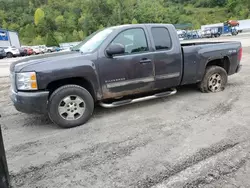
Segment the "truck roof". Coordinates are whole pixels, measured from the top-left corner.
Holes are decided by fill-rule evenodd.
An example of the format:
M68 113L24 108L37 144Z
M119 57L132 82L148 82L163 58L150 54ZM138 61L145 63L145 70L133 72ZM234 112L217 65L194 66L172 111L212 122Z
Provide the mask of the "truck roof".
M146 23L144 24L126 24L122 25L114 26L109 27L109 28L114 29L126 28L131 27L129 28L133 27L148 26L164 26L162 25L167 26L174 26L172 24L168 24L158 23Z

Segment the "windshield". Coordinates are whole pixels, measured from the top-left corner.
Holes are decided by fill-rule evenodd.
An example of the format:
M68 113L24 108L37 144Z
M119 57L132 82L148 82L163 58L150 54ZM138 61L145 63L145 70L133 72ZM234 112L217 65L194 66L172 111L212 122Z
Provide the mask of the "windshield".
M89 53L93 51L98 48L101 44L108 36L113 30L113 29L108 28L100 31L97 31L93 33L82 41L82 42L71 49L74 51L79 51L83 53Z

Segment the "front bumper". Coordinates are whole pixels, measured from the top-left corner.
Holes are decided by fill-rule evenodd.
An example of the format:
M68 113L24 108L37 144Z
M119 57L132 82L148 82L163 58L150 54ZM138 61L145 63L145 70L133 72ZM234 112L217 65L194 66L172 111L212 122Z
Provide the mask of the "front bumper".
M238 65L236 69L236 73L240 72L240 71L242 67L242 65Z
M45 91L31 92L16 92L12 90L11 91L11 99L16 109L17 110L24 113L32 114L36 113L41 114L46 114L47 112L47 101L48 103L49 92Z

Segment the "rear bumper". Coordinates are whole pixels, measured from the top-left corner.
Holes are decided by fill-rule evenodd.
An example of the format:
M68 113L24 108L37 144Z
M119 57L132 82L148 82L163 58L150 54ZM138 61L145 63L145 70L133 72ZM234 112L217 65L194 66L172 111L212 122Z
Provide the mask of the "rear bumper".
M6 53L0 53L0 58L2 58L6 57Z
M49 93L50 92L16 92L12 90L11 93L11 99L16 109L17 110L24 113L33 114L46 114L47 112L47 104Z

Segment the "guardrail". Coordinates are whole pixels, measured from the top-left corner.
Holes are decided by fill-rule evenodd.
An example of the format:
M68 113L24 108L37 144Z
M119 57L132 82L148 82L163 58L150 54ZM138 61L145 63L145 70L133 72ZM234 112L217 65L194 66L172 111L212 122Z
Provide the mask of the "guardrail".
M9 174L8 169L6 157L4 146L2 134L1 128L1 124L0 127L0 188L9 188L10 184Z

